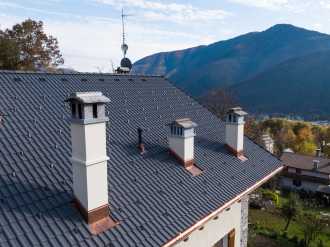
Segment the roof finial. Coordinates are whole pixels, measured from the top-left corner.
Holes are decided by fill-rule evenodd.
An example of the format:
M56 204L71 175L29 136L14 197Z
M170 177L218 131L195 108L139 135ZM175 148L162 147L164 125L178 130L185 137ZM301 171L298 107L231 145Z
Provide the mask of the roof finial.
M132 64L131 62L126 56L128 48L128 46L126 43L125 24L124 20L126 19L124 18L130 15L124 14L124 9L122 8L121 18L122 20L122 42L121 49L123 53L123 57L120 63L120 67L117 68L116 73L122 73L124 74L129 73L132 68Z
M125 27L124 18L128 16L129 15L125 15L124 13L124 9L122 7L122 12L121 16L122 20L122 43L121 47L123 54L124 59L126 57L127 49L128 51L128 46L125 41L126 41L125 38Z

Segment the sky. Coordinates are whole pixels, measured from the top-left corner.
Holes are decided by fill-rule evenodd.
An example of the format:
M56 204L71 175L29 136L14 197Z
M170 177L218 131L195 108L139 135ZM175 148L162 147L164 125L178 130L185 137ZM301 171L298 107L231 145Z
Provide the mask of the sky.
M330 0L194 0L190 1L178 0L164 1L160 0L25 0L0 0L0 29L6 29L28 18L44 21L45 31L58 39L61 51L65 60L65 67L84 72L93 72L97 71L112 72L112 66L117 67L122 57L120 46L122 41L121 20L121 9L124 8L125 13L129 15L126 19L126 40L129 47L127 56L134 62L146 56L159 52L183 49L200 45L205 45L222 40L226 40L245 33L264 30L276 24L286 23L330 34Z

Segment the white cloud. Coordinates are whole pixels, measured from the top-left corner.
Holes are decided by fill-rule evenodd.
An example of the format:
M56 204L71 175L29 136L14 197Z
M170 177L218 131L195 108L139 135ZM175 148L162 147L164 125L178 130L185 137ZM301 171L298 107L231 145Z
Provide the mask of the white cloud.
M287 10L294 13L300 13L308 10L311 6L315 7L317 5L319 6L320 2L323 2L319 0L228 0L229 2L236 3L247 6L249 6L266 9L271 10Z
M328 9L330 9L330 0L323 0L320 2L321 6L322 7Z
M289 2L289 0L228 0L231 2L237 3L245 5L250 6L261 8L270 9L279 9L288 6Z
M142 15L143 13L144 18L153 20L162 21L169 21L176 22L180 23L190 21L203 21L222 20L226 17L232 14L221 9L204 9L198 8L190 4L168 3L158 2L147 0L93 0L98 3L110 5L118 9L123 7L136 10L138 9L143 10Z
M69 67L82 71L97 71L99 66L105 72L111 72L111 59L116 67L119 63L122 56L120 47L121 43L121 28L120 21L108 18L97 18L93 16L80 19L76 17L71 20L55 19L44 20L46 32L58 38L61 51L65 60L65 67ZM128 43L129 47L128 56L134 61L143 57L154 53L181 49L208 43L214 40L213 36L208 36L188 33L190 32L172 31L164 30L157 27L150 27L146 28L138 23L131 23L128 27ZM17 23L21 22L26 18L1 14L0 17L1 28L8 28Z

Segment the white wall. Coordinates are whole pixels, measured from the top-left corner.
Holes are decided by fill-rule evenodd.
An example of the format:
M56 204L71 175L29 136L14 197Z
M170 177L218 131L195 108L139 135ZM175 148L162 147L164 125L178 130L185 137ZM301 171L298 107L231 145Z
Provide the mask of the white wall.
M71 126L72 154L73 176L73 187L75 196L86 210L91 210L108 204L108 192L107 169L106 142L106 127L104 122L96 123L84 125L72 123Z
M71 124L71 129L72 151L72 157L73 157L82 161L90 161L99 160L106 157L106 131L105 122L96 123L84 125L78 124L74 124L76 123Z
M183 137L169 136L168 139L169 144L169 148L177 154L182 159L185 161L189 161L194 159L194 136L187 137Z
M226 143L227 144L235 150L237 151L241 151L244 150L243 144L244 142L244 124L226 123L226 131L225 135Z
M224 211L217 216L220 217L216 220L212 219L205 224L203 230L196 230L190 234L188 241L182 241L176 244L175 247L211 247L225 236L232 230L235 229L235 247L240 247L241 222L241 202L236 202L231 206L229 211Z

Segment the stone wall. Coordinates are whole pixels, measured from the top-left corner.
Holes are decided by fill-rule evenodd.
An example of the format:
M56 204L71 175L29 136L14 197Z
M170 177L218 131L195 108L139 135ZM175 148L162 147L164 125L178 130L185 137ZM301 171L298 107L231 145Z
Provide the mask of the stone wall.
M241 199L241 235L240 247L247 247L248 235L248 219L249 201L249 195L245 196Z

